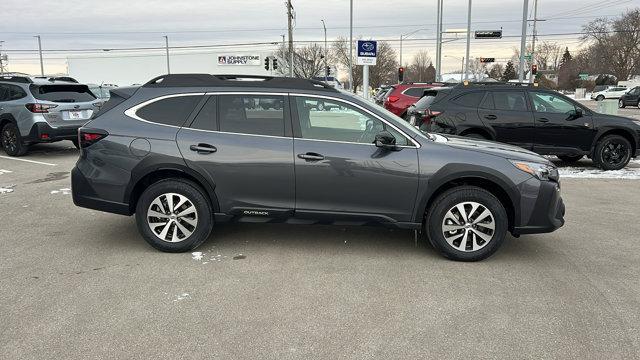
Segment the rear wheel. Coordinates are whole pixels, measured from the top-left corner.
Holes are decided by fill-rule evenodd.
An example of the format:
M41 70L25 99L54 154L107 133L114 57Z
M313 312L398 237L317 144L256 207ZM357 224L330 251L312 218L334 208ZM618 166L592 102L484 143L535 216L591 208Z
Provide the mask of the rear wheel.
M153 184L146 189L139 199L136 209L136 221L140 233L151 246L161 251L168 252L184 252L194 249L203 243L209 236L213 227L212 212L208 201L200 187L190 181L181 179L168 179Z
M28 149L27 145L23 144L21 136L18 127L12 123L7 123L1 130L1 140L2 146L7 154L7 155L12 156L21 156L25 154Z
M606 98L602 95L599 95L596 97L596 101L601 101L605 99Z
M630 142L624 137L619 135L607 135L598 141L593 158L597 165L604 170L618 170L624 168L630 160L632 151Z
M429 210L426 222L426 233L432 245L444 256L450 259L460 261L476 261L484 259L493 254L502 244L506 235L508 224L507 215L503 205L494 195L483 189L471 186L461 186L446 191L437 198Z
M583 155L558 155L557 157L564 162L569 163L577 162L578 161L583 158Z
M473 132L472 133L468 133L464 135L466 137L476 139L484 140L488 140L488 138L482 134Z

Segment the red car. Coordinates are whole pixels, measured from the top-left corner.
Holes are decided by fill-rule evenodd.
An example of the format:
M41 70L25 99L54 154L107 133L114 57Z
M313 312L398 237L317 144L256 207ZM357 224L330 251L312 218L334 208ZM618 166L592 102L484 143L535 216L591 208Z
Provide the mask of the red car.
M444 86L444 83L399 83L401 84L394 85L392 90L385 97L383 104L385 108L401 118L405 115L407 108L419 100L423 96L424 89L428 88Z

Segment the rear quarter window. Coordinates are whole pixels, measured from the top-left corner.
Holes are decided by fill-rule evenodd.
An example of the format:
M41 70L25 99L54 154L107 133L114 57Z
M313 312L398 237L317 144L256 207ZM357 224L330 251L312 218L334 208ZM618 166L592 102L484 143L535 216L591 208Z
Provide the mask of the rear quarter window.
M203 97L200 95L187 95L183 96L175 96L155 101L137 110L136 115L141 118L148 121L173 126L182 126L196 106Z
M96 96L92 93L86 85L66 85L59 84L55 85L36 85L29 87L33 97L39 100L63 103L90 102L95 100Z
M459 105L469 107L478 107L483 99L485 95L485 91L474 91L476 92L471 92L460 95L454 98L452 102Z
M425 88L423 87L414 87L406 89L403 93L405 95L415 97L420 97L424 94Z

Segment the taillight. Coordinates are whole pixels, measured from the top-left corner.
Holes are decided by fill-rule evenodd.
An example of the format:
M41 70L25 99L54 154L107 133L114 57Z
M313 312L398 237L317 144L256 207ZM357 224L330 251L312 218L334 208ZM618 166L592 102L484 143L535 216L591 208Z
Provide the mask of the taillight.
M51 104L45 104L31 103L27 103L29 104L25 104L25 106L30 112L35 113L48 113L50 109L52 109L58 106L59 105Z
M423 123L430 124L434 118L443 113L440 111L433 111L429 109L424 110L424 114Z
M78 137L79 143L81 148L85 148L93 144L106 137L108 134L105 130L90 129L86 129L80 128L78 132Z
M389 96L387 99L388 102L393 103L399 100L400 98L397 96Z

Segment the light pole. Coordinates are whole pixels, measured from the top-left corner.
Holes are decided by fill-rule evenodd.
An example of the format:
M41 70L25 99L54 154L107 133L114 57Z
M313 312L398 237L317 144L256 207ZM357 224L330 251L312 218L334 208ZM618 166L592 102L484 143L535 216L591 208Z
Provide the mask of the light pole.
M471 16L472 0L469 0L468 5L467 31L466 46L466 56L465 54L466 62L465 66L464 75L465 79L468 80L469 70L470 45L471 33Z
M353 63L352 65L353 57L353 0L350 0L350 27L349 50L349 78L350 88L352 92L355 92L355 88L353 84Z
M163 36L165 39L166 59L167 67L167 74L170 74L170 68L169 51L168 36L164 35L166 36Z
M522 29L521 42L520 50L519 69L519 77L518 75L519 82L524 82L524 72L525 60L526 44L527 22L528 0L524 0L523 9Z
M420 31L427 30L429 30L425 28L421 28L405 34L401 34L400 37L400 42L399 61L399 66L402 67L403 65L402 61L403 53L403 39L405 39L412 35L413 34Z
M325 82L327 82L327 72L328 67L327 62L327 34L326 27L324 19L321 19L324 31L324 59L325 67L324 72L325 74L324 79L325 77Z
M40 35L36 35L35 38L37 38L38 42L38 46L40 63L41 72L41 76L44 76L44 72L43 59L41 41L41 37Z

